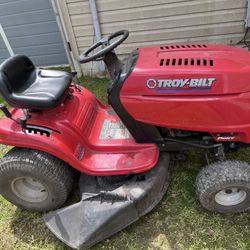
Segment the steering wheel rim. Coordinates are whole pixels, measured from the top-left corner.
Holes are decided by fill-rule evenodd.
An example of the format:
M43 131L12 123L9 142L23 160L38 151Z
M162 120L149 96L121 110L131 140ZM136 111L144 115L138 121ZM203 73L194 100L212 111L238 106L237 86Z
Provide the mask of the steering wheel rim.
M119 45L125 40L126 40L129 35L129 32L126 30L121 30L114 33L113 33L106 38L104 38L94 44L89 48L85 51L81 53L79 62L82 63L86 63L91 61L95 61L102 60L105 55L109 52L116 48ZM94 54L90 56L89 55L91 52L102 45L103 47L103 48ZM121 38L112 43L110 43L111 40L120 36L121 36Z

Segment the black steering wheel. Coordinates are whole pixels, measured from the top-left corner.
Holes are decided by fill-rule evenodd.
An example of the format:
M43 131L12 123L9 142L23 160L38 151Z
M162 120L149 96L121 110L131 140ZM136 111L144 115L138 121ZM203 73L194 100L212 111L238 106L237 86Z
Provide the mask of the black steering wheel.
M88 49L82 53L81 53L79 62L82 63L86 63L92 61L96 61L103 60L105 55L111 51L119 45L125 40L126 40L129 35L129 32L126 30L120 30L110 35L106 38L104 38L99 41L93 45ZM99 51L91 55L89 55L90 53L100 46L103 48L99 50ZM121 37L115 41L111 43L109 42L113 39L117 37Z

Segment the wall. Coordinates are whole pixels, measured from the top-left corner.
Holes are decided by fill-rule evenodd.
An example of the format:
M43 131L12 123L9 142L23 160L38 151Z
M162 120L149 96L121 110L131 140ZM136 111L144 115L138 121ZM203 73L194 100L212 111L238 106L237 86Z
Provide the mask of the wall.
M121 29L126 29L130 31L130 36L125 43L117 49L118 54L124 57L132 50L142 46L171 43L201 42L206 43L217 43L234 44L241 40L244 33L244 20L246 17L247 0L161 0L97 0L97 5L102 34L104 36ZM76 47L76 54L85 50L95 41L88 0L62 0L68 12L63 14L68 16L67 22L70 27L72 35L72 42ZM97 69L95 63L84 64L83 71L88 74L95 73Z

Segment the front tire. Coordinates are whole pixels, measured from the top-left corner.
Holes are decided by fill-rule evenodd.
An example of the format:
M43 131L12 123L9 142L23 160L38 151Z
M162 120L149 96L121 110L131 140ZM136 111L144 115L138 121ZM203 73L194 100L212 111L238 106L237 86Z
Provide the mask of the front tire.
M228 160L226 161L218 162L209 165L201 170L197 177L196 182L196 192L199 200L203 207L210 211L214 212L225 213L237 213L247 211L250 207L250 165L244 162L233 160Z
M30 149L18 148L14 148L6 154L0 161L0 194L6 199L17 206L23 209L42 212L53 210L62 206L65 202L72 189L74 178L74 170L69 165L55 157L44 152Z

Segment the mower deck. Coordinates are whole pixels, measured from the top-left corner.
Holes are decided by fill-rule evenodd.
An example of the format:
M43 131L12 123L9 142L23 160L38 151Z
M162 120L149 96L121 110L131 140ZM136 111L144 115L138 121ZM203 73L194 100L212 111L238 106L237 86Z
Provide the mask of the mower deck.
M171 166L170 155L167 153L162 153L156 166L149 172L128 177L119 181L115 181L116 179L101 177L97 178L85 175L81 176L80 181L81 201L65 208L52 212L44 216L45 225L61 240L69 246L73 248L87 249L102 240L121 230L131 224L150 211L159 203L166 191L169 185L170 180Z

